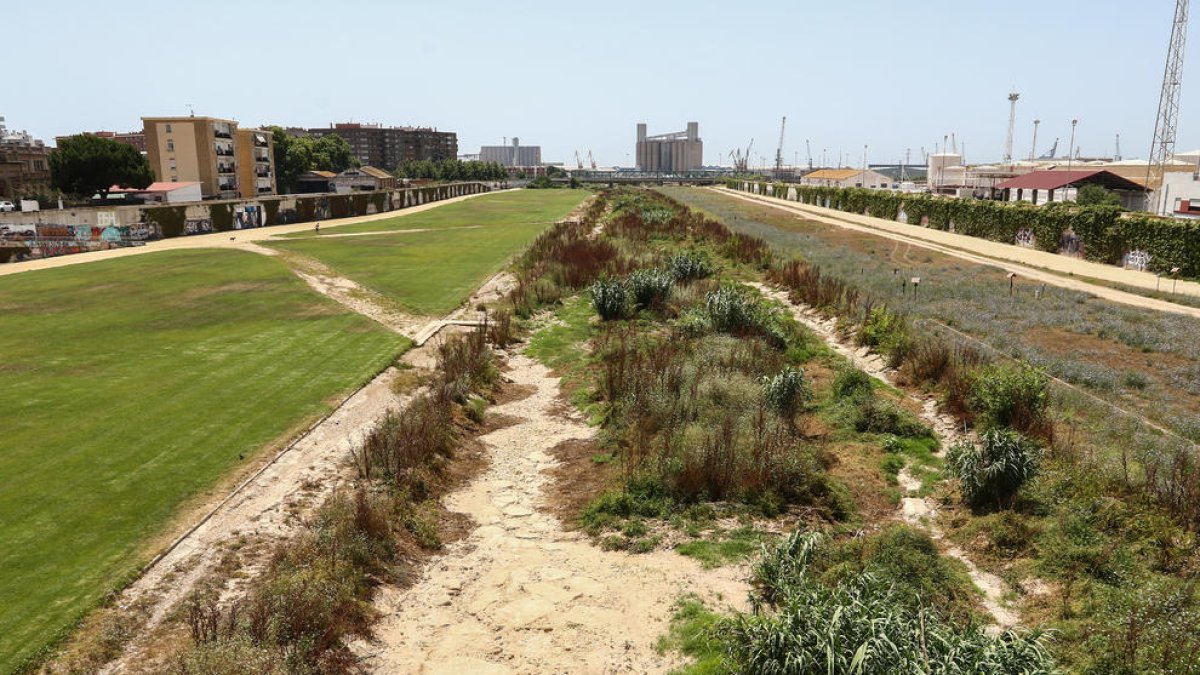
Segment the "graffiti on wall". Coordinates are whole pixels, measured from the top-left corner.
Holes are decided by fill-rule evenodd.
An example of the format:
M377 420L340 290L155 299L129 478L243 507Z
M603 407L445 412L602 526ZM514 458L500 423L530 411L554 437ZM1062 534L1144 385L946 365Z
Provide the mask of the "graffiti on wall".
M211 219L205 218L195 218L191 219L185 219L183 227L183 235L189 235L200 234L213 232L214 230Z
M1151 260L1150 254L1145 251L1135 249L1126 253L1123 260L1123 268L1141 271L1146 271Z
M234 213L234 229L246 229L262 227L265 223L265 216L264 211L261 206L255 205L235 206Z
M1034 232L1031 228L1021 228L1017 230L1015 237L1015 245L1026 248L1036 248L1036 238Z
M1060 240L1059 254L1082 258L1084 249L1084 241L1076 235L1072 228L1069 228L1062 233Z

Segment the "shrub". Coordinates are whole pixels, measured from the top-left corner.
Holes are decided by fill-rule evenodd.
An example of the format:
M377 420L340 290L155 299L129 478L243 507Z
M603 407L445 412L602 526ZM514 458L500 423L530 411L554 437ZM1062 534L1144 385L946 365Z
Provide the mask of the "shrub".
M1054 666L1041 636L1007 631L991 637L978 625L957 626L931 607L915 606L892 583L869 572L845 575L829 584L820 581L811 567L828 542L821 534L796 533L784 539L773 551L767 549L753 572L755 590L752 597L759 612L734 618L717 633L727 649L727 670L734 672L775 673L854 673L858 675L901 673L993 674L1054 672Z
M692 307L685 311L673 324L676 331L682 336L688 338L698 338L708 334L714 328L707 312L699 308Z
M1045 412L1049 402L1048 380L1043 370L1025 365L1016 366L995 364L978 371L972 382L969 403L984 428L1007 427L1023 432L1043 432L1046 428Z
M626 284L628 292L637 308L642 309L652 308L659 309L665 306L670 297L674 282L674 278L669 273L655 269L642 269L634 272L627 277Z
M995 504L1000 507L1011 506L1018 490L1037 470L1039 449L1015 431L993 428L984 432L981 437L982 445L979 449L967 444L960 444L951 448L947 455L947 466L960 481L964 495L971 504L978 507L988 504Z
M726 284L706 297L706 307L713 325L716 330L736 335L747 335L756 332L762 321L761 311L757 301L743 288Z
M763 376L761 380L764 398L771 407L781 414L789 417L794 414L796 410L812 399L812 391L805 377L803 370L797 367L788 366L774 376Z
M669 259L668 267L675 280L682 282L705 278L713 274L713 267L707 257L701 254L691 253L680 253Z
M589 290L594 307L601 318L606 321L622 319L627 315L628 307L628 290L624 280L600 279L593 283Z
M859 344L869 347L888 357L890 367L897 367L904 361L912 348L912 341L907 320L900 314L891 310L884 305L875 305L867 314L866 318L859 326L856 337Z
M836 398L855 398L873 393L873 386L872 377L863 371L851 366L847 366L839 370L833 385L833 393Z

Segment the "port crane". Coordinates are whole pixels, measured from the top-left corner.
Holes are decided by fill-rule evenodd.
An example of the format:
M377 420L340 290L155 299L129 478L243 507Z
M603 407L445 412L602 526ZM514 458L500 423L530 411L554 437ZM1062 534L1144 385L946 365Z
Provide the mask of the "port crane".
M782 117L778 146L775 158L775 171L778 172L782 171L784 163L783 154L784 135L786 124L786 116Z

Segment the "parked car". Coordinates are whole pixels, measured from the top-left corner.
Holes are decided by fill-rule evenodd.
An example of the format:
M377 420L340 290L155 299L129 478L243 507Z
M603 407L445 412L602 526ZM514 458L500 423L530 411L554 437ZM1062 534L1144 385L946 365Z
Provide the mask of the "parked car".
M16 208L13 202L5 200L0 200L0 212L12 212L16 210Z

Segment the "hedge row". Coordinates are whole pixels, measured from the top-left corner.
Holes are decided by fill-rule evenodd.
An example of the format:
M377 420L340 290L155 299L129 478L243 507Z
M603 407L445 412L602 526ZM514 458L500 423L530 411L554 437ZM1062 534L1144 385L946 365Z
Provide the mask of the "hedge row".
M1037 206L1024 202L1014 203L984 200L960 199L876 190L743 181L728 182L731 188L859 214L900 221L920 227L924 221L928 227L1010 244L1016 242L1018 231L1025 228L1033 232L1037 249L1057 253L1062 250L1066 233L1071 232L1080 240L1085 260L1119 265L1130 251L1142 251L1150 255L1149 270L1168 273L1172 267L1180 267L1182 276L1200 277L1200 226L1192 222L1158 217L1143 213L1128 213L1111 206L1080 207L1062 202Z

